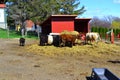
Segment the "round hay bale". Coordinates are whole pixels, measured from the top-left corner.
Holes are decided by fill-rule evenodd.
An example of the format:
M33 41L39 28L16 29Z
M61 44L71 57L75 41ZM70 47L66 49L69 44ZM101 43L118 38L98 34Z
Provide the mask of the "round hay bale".
M75 35L75 36L79 35L79 32L75 31L71 31L70 33L71 35Z

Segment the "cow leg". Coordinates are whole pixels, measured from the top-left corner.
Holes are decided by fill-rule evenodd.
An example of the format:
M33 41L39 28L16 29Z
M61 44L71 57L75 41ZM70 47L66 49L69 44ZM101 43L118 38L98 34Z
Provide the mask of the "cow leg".
M85 39L85 44L88 44L88 40L86 36Z
M22 45L23 47L25 44L25 42L23 42Z
M46 35L41 34L40 37L40 46L45 46L48 41L48 36Z
M45 43L41 41L40 42L40 46L45 46Z
M60 45L61 47L65 47L66 43L66 41L62 39Z
M72 47L73 46L72 41L66 41L65 46Z
M24 46L23 42L22 45L23 46Z
M22 46L22 41L21 38L19 44L20 42L20 46Z

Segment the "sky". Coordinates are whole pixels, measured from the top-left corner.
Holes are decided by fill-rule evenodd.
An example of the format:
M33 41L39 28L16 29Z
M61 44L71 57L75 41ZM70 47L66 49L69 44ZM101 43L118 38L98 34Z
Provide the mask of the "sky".
M92 18L96 16L96 17L101 18L105 17L106 16L111 16L120 17L120 0L80 0L80 6L78 7L85 6L85 8L86 12L81 15L80 17L85 18Z

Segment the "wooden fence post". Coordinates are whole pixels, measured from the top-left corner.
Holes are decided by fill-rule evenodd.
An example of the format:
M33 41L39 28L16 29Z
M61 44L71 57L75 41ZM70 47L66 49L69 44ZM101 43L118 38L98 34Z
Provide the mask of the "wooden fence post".
M114 44L114 32L111 32L111 43Z

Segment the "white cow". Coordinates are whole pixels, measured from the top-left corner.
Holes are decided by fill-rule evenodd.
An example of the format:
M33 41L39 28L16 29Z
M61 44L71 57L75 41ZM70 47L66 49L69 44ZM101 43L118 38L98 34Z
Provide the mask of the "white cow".
M89 40L91 44L92 41L98 42L99 41L101 41L101 39L99 33L95 32L90 32L86 33L86 42L87 44Z

